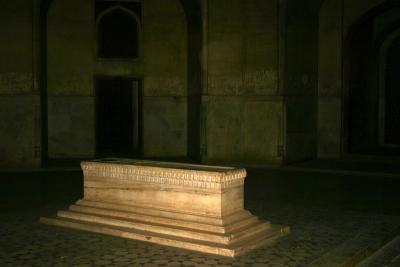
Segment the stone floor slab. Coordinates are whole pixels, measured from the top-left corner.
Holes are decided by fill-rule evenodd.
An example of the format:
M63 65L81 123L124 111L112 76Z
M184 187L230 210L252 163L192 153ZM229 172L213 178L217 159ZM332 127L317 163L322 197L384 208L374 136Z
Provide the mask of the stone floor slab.
M274 242L261 247L245 255L232 259L151 244L133 240L128 240L87 232L48 226L38 223L38 217L50 215L63 206L49 206L27 210L0 213L0 266L54 266L58 264L66 266L140 266L145 264L155 266L166 266L178 263L182 266L189 262L193 262L195 266L209 265L216 266L308 266L342 247L348 246L348 251L352 250L361 239L368 245L375 244L379 240L387 240L394 237L395 233L399 234L400 218L371 213L357 212L331 208L327 209L307 206L298 206L290 204L280 204L262 203L255 201L246 201L246 208L259 217L270 219L275 222L286 225L291 225L291 234ZM347 260L355 254L344 255ZM376 233L370 235L364 233Z

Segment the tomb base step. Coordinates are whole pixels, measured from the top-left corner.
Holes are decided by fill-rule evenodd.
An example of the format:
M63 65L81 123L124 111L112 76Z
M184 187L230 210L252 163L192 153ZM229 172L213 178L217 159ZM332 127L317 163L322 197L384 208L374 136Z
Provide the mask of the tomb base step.
M151 216L167 218L172 219L179 218L179 220L183 220L193 222L197 222L203 224L220 226L224 226L232 224L243 219L251 217L256 217L249 212L249 211L242 209L235 213L229 214L222 217L209 215L210 214L195 214L184 212L179 212L170 210L160 209L151 206L147 207L139 206L135 206L130 203L125 204L119 201L118 203L111 202L105 201L96 201L84 199L76 201L76 205L88 207L119 211Z
M237 234L211 234L207 237L214 236L225 237L226 239L221 238L207 239L200 240L196 235L200 233L193 229L193 239L190 234L186 235L178 231L183 229L169 227L165 226L163 231L154 232L154 228L141 228L134 225L130 225L131 221L125 220L125 225L122 223L116 223L115 219L108 216L95 216L81 213L77 215L67 216L77 212L66 211L60 212L60 216L53 218L42 218L39 220L43 223L104 234L131 239L154 243L174 247L230 257L234 257L247 252L279 237L289 233L289 228L276 225L264 224L268 226L257 228L264 223L253 224L249 225L243 235ZM122 222L124 220L116 220ZM251 230L255 228L258 230Z
M108 203L85 201L80 200L76 204L69 207L69 210L74 212L98 216L108 216L116 218L132 220L144 223L157 224L168 226L194 229L196 230L222 234L235 231L248 226L257 222L258 218L247 211L243 210L229 216L229 222L224 224L221 218L217 219L204 216L197 216L193 218L187 218L186 214L149 209L138 210L133 206L126 206ZM269 225L269 221L264 223Z
M270 225L261 221L259 221L247 226L225 234L215 233L207 231L202 231L191 228L150 223L144 223L139 220L124 219L116 217L100 215L94 215L85 213L70 211L58 211L58 217L61 218L70 219L83 222L96 223L119 227L126 227L126 228L166 235L193 239L203 241L208 241L223 244L228 244L232 242L239 242L247 237L256 235L261 232L268 229Z

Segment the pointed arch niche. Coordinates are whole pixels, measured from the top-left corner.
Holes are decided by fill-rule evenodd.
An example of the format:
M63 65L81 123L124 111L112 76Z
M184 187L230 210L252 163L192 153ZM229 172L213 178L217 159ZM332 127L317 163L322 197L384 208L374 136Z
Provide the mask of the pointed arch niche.
M400 95L398 89L399 76L400 70L399 66L400 46L400 20L396 25L398 28L390 33L385 39L379 50L379 126L378 130L379 138L379 145L385 147L400 148L399 131L400 127L398 102Z
M141 21L139 16L129 9L119 5L114 5L99 14L96 19L96 56L100 59L139 59L141 56Z
M378 37L390 27L391 23L398 19L398 15L385 13L399 7L399 1L370 0L360 1L344 0L340 1L332 0L324 0L320 9L319 24L319 40L318 91L318 158L357 158L364 159L365 155L377 158L388 155L380 151L377 128L382 121L378 121L378 108L379 64L378 51L376 46Z

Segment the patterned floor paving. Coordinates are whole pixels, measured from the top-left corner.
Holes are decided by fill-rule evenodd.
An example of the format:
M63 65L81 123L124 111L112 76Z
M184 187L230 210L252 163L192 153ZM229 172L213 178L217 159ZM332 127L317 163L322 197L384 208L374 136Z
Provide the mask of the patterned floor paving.
M400 235L399 235L390 242L383 247L378 251L372 255L359 265L359 267L399 267L400 265Z
M40 216L54 215L56 210L65 208L65 206L55 205L26 210L0 213L0 266L151 266L308 266L324 256L329 262L329 252L341 247L344 243L362 236L374 236L363 242L368 246L376 246L376 240L386 240L393 237L400 232L400 218L391 216L342 210L337 208L324 209L320 207L300 206L289 204L269 204L247 201L245 207L261 218L267 218L272 222L290 226L292 231L289 235L242 256L234 259L209 255L141 242L41 224L37 222Z

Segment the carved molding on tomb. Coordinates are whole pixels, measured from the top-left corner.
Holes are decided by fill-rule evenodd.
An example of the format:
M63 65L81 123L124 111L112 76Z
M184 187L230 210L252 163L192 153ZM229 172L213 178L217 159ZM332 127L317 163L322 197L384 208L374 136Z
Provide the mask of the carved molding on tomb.
M223 172L213 172L198 170L190 170L143 166L138 165L130 167L131 166L121 165L110 163L102 163L91 161L93 162L83 162L81 165L84 173L87 180L94 180L108 182L131 183L149 183L178 186L222 190L243 185L246 174L246 169L235 169L231 170L223 169Z

